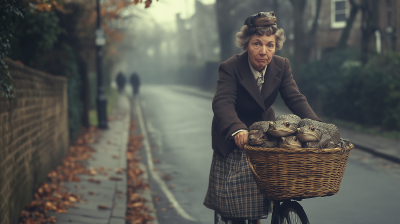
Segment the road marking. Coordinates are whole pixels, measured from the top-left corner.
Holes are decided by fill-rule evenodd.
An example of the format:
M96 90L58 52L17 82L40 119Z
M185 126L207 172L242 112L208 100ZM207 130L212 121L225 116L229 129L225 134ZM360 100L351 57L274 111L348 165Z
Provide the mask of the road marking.
M152 126L152 124L148 119L147 121L147 126L145 127L149 128L147 130L150 135L155 139L156 143L155 143L158 150L158 152L161 156L163 153L163 148L161 136L161 132L156 129Z
M138 118L140 129L141 127L143 138L143 144L146 150L147 161L148 165L149 171L154 180L158 183L161 189L167 197L173 206L177 211L179 215L188 220L194 221L198 221L197 220L190 216L180 205L175 198L171 191L170 191L165 183L160 177L154 170L154 166L152 157L151 152L151 148L146 135L147 132L144 123L142 112L140 108L140 104L138 103L138 99L136 96L134 99L134 105L136 109L136 113Z

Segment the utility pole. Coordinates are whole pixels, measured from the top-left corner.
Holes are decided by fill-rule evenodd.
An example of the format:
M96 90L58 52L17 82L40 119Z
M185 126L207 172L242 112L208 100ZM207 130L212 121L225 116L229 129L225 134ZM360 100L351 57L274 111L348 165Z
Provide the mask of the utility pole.
M96 0L97 2L97 28L95 33L96 53L97 75L97 93L96 102L97 106L98 126L101 129L108 129L107 118L107 110L106 112L107 99L104 92L103 82L102 69L102 58L103 54L102 47L106 43L105 34L104 30L101 27L100 3L100 0Z

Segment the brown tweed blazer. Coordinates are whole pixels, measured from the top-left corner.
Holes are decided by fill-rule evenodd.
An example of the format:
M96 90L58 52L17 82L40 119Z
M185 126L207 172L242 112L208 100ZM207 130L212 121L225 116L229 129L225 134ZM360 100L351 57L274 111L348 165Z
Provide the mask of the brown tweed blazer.
M219 65L219 77L217 86L217 90L213 98L212 107L214 114L212 125L212 148L226 157L236 146L231 136L236 131L240 129L247 129L253 123L258 121L275 119L275 114L272 105L276 99L279 92L287 107L295 114L302 118L308 118L321 121L316 115L309 105L305 96L300 93L291 73L291 68L288 59L278 56L274 56L267 68L264 79L264 83L261 92L260 92L249 66L248 59L248 52L235 55Z

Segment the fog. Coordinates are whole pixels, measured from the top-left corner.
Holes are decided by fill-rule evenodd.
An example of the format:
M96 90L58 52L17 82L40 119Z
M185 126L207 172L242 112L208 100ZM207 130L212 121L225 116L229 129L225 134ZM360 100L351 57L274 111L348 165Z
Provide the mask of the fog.
M118 25L124 30L125 36L124 41L118 44L118 52L121 57L121 61L114 68L114 74L121 70L124 74L128 75L135 71L139 74L143 83L152 84L193 83L199 78L194 76L195 70L204 65L207 60L219 61L218 60L216 21L214 21L214 25L196 28L195 13L195 1L184 0L176 1L161 0L157 2L155 0L149 9L144 9L136 6L130 8L124 12L125 17ZM196 2L207 9L203 14L210 14L206 16L215 20L214 1L208 1ZM211 55L199 55L199 44L212 42L215 54ZM202 33L202 41L194 40L199 34L190 33L196 29L196 33Z
M129 8L121 12L121 19L114 25L125 32L125 38L117 47L121 60L114 68L113 75L121 71L128 76L134 71L139 74L144 84L185 84L211 88L216 85L218 65L221 61L220 52L220 45L217 16L217 9L215 0L161 0L154 1L150 8L146 9L135 6ZM240 28L247 17L259 11L272 11L271 7L260 10L255 4L241 1L232 1L238 4L229 6L231 18L226 19L233 28L229 35L231 43L231 55L243 52L243 50L234 46L235 34ZM284 16L279 16L281 24L286 23L290 26ZM280 5L291 4L284 0Z

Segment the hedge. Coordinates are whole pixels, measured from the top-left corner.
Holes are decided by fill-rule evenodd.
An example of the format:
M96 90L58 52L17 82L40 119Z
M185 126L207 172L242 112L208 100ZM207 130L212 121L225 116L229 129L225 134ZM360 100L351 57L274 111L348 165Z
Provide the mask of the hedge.
M380 126L386 129L391 130L400 129L400 52L392 52L371 57L367 64L363 66L357 59L357 55L350 51L344 51L338 52L327 59L308 63L300 69L300 76L299 87L304 95L306 95L310 102L318 102L321 106L321 112L326 116L354 122L369 126Z

